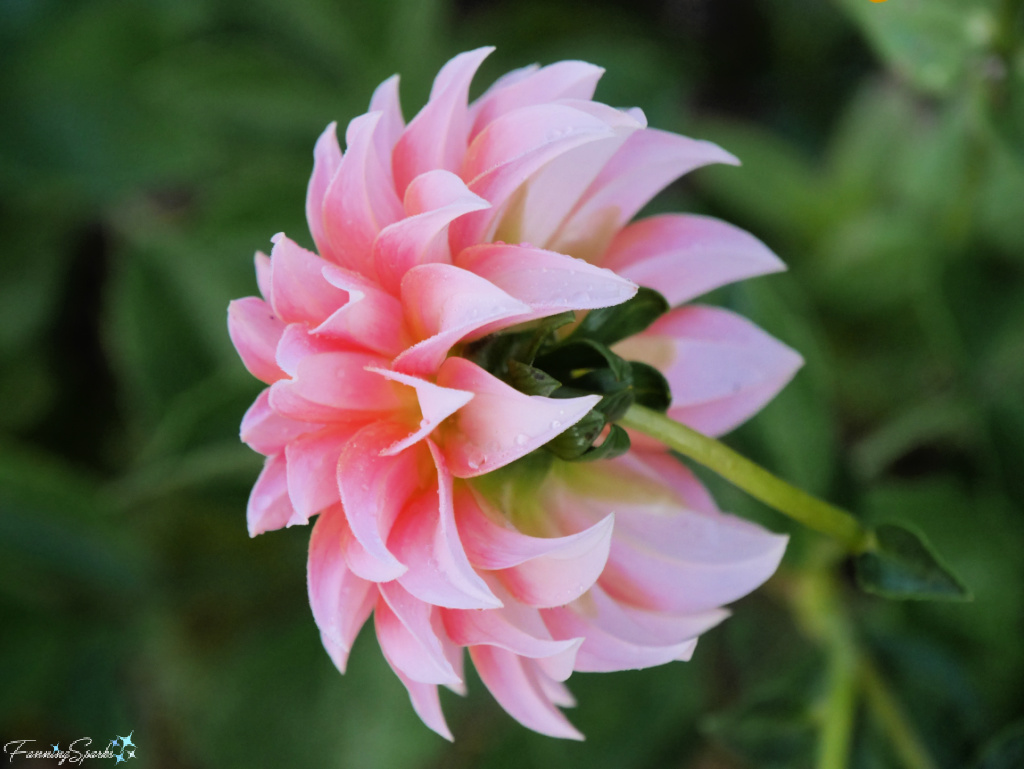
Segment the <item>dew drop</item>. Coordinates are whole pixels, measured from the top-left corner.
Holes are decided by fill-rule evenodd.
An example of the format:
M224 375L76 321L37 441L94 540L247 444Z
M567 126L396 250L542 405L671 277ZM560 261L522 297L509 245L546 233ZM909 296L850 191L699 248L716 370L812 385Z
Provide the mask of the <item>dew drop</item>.
M522 433L521 433L516 436L515 441L516 444L521 446L527 443L528 436Z

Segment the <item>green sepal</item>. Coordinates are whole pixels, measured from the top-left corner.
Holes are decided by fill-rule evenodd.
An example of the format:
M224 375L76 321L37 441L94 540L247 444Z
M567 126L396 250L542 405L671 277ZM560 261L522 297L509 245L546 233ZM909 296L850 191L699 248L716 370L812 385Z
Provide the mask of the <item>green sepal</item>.
M662 413L667 411L671 403L671 397L670 386L666 378L655 368L642 362L630 361L631 373L632 391L636 403L643 406Z
M636 295L626 302L610 307L590 311L574 331L570 338L575 339L585 338L599 342L605 345L611 345L646 329L659 317L670 309L668 302L661 294L650 288L640 287Z
M512 359L507 362L509 384L521 392L530 395L549 396L561 387L562 383L540 369L528 364Z
M576 459L583 462L614 458L628 452L631 446L631 442L627 430L616 424L612 424L610 432L600 445L593 446Z
M555 378L567 384L593 370L608 369L616 381L627 381L630 375L630 367L628 363L609 349L606 345L591 339L574 339L558 345L537 357L533 364L547 372Z
M885 524L873 529L871 546L856 558L856 575L858 584L864 591L892 600L929 600L962 601L974 600L972 594L942 562L923 536L899 525Z
M544 448L564 460L570 461L578 459L590 448L599 436L605 425L605 419L602 413L593 408L578 422L545 444Z

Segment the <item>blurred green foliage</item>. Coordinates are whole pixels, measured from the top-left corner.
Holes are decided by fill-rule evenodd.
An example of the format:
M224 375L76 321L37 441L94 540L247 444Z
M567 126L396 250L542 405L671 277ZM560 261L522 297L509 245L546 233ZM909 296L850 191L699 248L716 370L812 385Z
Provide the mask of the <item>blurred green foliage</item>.
M571 679L580 704L571 716L589 741L570 745L527 732L504 715L475 680L468 700L444 699L457 742L449 746L420 725L368 633L357 643L348 675L339 677L322 649L305 601L305 531L292 529L248 540L243 508L260 459L237 441L237 422L259 388L238 362L225 333L225 303L255 291L251 257L280 229L308 244L302 209L313 141L326 124L362 113L374 84L399 71L407 117L423 102L436 68L460 49L497 43L478 81L532 61L584 58L608 68L597 97L616 105L641 105L656 126L714 140L742 158L745 167L705 169L671 188L652 208L711 212L752 230L788 262L790 273L722 289L711 298L749 316L806 355L807 367L777 400L729 441L787 479L847 506L870 523L889 521L921 529L977 596L973 604L901 604L855 593L846 563L830 566L836 610L935 767L1019 767L1024 683L1024 36L1022 0L837 0L830 4L791 0L477 1L407 0L5 0L0 6L0 220L4 239L0 318L0 736L66 742L88 734L98 743L133 729L142 766L523 767L813 767L822 726L845 716L829 706L835 640L801 615L800 591L821 569L822 541L797 530L782 572L703 640L693 662L646 671ZM854 700L851 768L909 766L907 748L872 703L884 698ZM722 505L786 531L787 523L710 478Z

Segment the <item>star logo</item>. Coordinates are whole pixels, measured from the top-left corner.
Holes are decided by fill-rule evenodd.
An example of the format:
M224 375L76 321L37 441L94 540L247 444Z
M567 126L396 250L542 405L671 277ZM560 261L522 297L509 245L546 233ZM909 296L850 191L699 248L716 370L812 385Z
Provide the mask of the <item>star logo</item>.
M119 747L121 745L120 744L117 738L115 738L111 740L111 744L115 747Z
M115 754L116 763L119 763L124 761L125 760L122 756L121 754Z
M119 737L121 741L121 745L126 748L129 747L135 747L135 746L131 738L133 734L132 730L127 737Z
M128 754L128 758L134 758L135 756L135 752L133 751L129 751Z
M52 749L53 747L53 752L55 753L59 752L59 743L56 745L51 745Z

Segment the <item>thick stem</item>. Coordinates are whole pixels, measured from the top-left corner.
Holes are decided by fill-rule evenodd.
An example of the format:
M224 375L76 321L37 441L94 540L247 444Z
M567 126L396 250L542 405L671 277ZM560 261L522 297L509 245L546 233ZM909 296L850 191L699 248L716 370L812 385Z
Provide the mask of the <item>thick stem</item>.
M830 536L841 542L850 552L859 553L869 549L871 542L870 532L852 515L801 490L780 479L721 443L679 423L660 413L634 404L619 421L621 425L645 434L703 465L766 504L810 528Z

